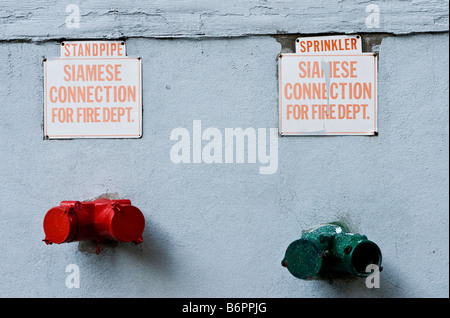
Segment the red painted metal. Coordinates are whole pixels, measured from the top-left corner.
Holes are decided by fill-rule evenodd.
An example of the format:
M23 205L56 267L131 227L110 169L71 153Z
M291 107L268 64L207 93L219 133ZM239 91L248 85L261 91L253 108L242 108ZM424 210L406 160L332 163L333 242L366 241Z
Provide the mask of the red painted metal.
M106 241L116 241L133 242L137 244L142 243L142 235L145 224L145 220L143 215L139 209L131 205L131 200L119 200L99 199L97 200L84 202L76 201L62 201L58 207L54 207L49 210L45 216L43 224L45 235L44 243L49 244L56 243L56 244L87 240Z

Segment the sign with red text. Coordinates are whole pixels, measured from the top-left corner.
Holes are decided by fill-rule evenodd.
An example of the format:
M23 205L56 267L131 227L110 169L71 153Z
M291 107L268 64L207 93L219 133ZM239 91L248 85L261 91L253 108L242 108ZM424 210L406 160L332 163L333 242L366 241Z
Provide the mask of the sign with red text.
M300 55L330 54L357 54L362 53L362 48L361 37L358 35L337 35L335 36L307 37L297 38L295 46L296 48L296 53Z
M279 131L281 135L373 135L377 133L377 56L372 53L362 53L358 54L327 54L315 55L279 54Z
M124 41L70 41L66 42L62 42L60 49L60 58L78 58L82 57L97 58L122 58L126 57L126 47Z
M59 58L49 59L44 59L44 84L45 88L44 107L44 133L46 138L53 139L80 138L140 138L142 134L142 98L141 75L141 59L128 57L125 53L125 44L120 41L79 41L61 43L61 54Z

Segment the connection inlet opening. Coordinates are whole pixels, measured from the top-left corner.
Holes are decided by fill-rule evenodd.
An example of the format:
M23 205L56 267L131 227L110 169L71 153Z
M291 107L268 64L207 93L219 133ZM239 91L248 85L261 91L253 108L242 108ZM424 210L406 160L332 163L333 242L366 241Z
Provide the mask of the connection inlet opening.
M381 264L381 252L379 248L375 243L368 241L359 244L354 248L351 257L351 261L353 268L357 275L363 276L367 276L371 273L366 272L367 266L373 264L380 266Z

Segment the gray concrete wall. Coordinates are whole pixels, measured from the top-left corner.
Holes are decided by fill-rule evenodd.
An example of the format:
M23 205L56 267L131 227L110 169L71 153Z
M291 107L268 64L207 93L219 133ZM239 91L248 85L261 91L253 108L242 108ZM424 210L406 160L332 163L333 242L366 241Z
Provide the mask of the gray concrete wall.
M259 174L260 164L174 164L170 157L172 130L180 126L192 132L193 120L201 120L202 128L278 128L278 108L277 54L288 49L281 45L286 38L272 34L287 13L276 0L265 3L278 13L273 18L265 15L253 25L247 9L224 2L215 11L212 4L202 4L196 11L230 12L244 16L237 25L232 17L226 20L229 30L211 20L207 28L209 36L199 36L169 19L162 23L151 12L168 11L169 2L118 9L116 19L108 19L115 7L79 3L83 13L80 29L65 29L65 6L33 2L33 6L6 1L1 3L0 70L0 246L0 297L385 297L448 297L449 293L449 174L448 1L414 1L417 18L411 27L388 14L382 28L367 30L363 21L367 14L357 17L361 24L346 22L334 15L319 32L330 32L334 24L337 32L362 33L368 50L379 52L378 95L378 137L278 137L278 170L273 174ZM123 26L118 37L126 39L128 55L143 57L143 138L135 140L43 140L43 56L58 56L60 39L115 37ZM304 281L294 278L280 264L289 243L298 238L301 231L330 221L341 221L375 241L383 251L383 269L380 289L366 289L364 279L327 281ZM65 200L87 200L105 193L129 200L144 213L146 220L143 244L136 246L126 243L104 247L100 255L93 254L94 247L83 242L48 246L43 243L42 221L47 210ZM316 24L320 11L330 17L335 2L323 1L316 7L307 2L301 4L303 19L308 19L309 9ZM67 264L77 264L80 269L80 288L67 289L65 282ZM298 26L287 17L286 30L294 38L308 24L304 21ZM188 1L191 6L179 7L174 14L182 21L197 1ZM164 22L174 34L177 28L187 30L182 38L165 37ZM55 19L38 19L44 12L54 13ZM121 25L130 19L143 30ZM379 3L400 8L401 0ZM90 15L100 19L97 32ZM366 2L356 1L364 10Z

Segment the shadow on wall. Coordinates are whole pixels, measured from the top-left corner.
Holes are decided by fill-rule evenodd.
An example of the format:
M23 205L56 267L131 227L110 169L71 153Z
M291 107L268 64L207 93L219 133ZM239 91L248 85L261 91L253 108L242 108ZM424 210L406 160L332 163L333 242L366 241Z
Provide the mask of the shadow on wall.
M325 294L340 298L349 297L354 297L358 298L362 297L369 298L400 298L409 297L409 291L413 290L413 287L402 279L401 273L397 271L397 268L391 267L389 263L383 263L383 270L380 274L379 279L379 288L368 288L366 285L365 278L351 277L346 277L333 280L332 285L326 281L323 281L322 287L325 291Z
M83 253L88 254L93 254L94 257L98 257L100 262L104 259L109 260L111 256L117 253L126 255L132 263L134 261L138 263L143 264L151 270L157 271L167 275L171 274L173 269L171 255L168 251L172 250L167 235L153 221L149 225L146 221L146 225L143 234L143 242L139 245L129 242L106 241L101 243L99 255L95 255L99 246L96 241L82 241L78 243L78 250Z

